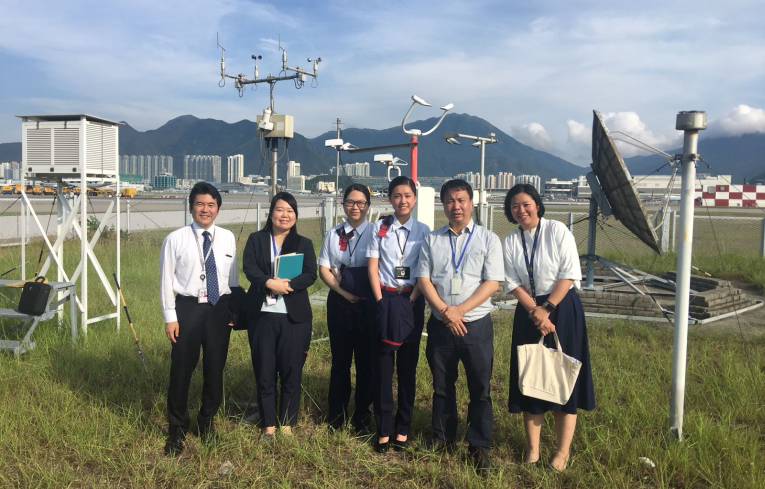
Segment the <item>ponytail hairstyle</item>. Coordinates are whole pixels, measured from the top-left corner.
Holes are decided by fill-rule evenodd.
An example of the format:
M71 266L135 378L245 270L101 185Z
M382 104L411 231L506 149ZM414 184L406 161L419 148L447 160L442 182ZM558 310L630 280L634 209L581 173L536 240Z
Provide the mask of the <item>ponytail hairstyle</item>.
M297 252L300 240L297 229L298 207L296 200L293 195L287 192L279 192L272 198L268 214L263 230L273 233L273 223L271 219L277 201L281 200L287 203L293 210L295 212L296 222L291 228L282 245L282 250L281 254L293 253Z

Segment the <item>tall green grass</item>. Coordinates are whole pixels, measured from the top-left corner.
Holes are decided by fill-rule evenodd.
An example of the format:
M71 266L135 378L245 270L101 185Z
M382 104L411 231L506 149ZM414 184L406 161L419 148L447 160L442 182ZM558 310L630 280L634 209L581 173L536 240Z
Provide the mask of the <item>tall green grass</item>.
M162 454L166 430L165 405L170 353L158 301L158 252L164 232L136 235L123 245L123 287L150 371L144 373L127 325L115 332L113 321L93 324L75 346L71 343L67 324L57 327L54 320L40 325L33 338L38 347L18 359L9 354L0 354L0 487L460 487L686 487L765 488L765 354L765 334L746 338L690 331L683 444L668 434L672 331L664 325L598 320L588 321L597 406L593 412L581 412L573 445L570 470L556 476L521 466L525 440L520 416L506 413L512 315L502 311L495 316L495 354L492 387L495 421L492 457L494 468L485 478L474 473L463 452L443 456L419 449L430 434L431 379L422 343L413 429L414 449L411 453L377 455L367 442L344 432L330 433L323 424L331 356L328 342L312 343L303 381L306 392L318 402L319 409L304 395L296 437L267 445L258 442L259 429L241 422L246 415L236 402L252 398L254 383L246 332L233 332L225 377L226 397L216 423L223 437L216 447L203 447L192 433L182 457L170 460ZM114 310L94 283L91 298L92 315ZM554 448L554 434L549 418L543 430L543 461L551 458ZM201 376L198 368L190 392L192 419L199 405ZM315 308L314 339L326 337L325 310ZM462 370L457 395L463 424L468 400ZM229 476L218 476L218 468L228 460L235 469ZM98 246L104 267L109 274L108 247ZM13 293L3 290L2 307L10 307ZM648 456L657 466L649 469L637 459ZM10 252L0 256L2 267L15 259ZM2 321L3 334L13 325Z

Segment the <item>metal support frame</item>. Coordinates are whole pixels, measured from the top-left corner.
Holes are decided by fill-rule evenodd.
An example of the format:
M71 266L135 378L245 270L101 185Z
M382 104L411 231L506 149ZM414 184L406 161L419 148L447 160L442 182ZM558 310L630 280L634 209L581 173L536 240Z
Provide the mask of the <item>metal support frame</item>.
M38 316L34 316L22 313L12 309L0 309L0 317L21 320L12 330L19 330L23 328L28 328L22 340L0 340L0 350L12 351L16 357L35 348L35 343L31 341L31 337L39 322L51 319L63 306L66 301L70 301L70 323L72 342L77 342L76 298L75 284L71 282L48 282L52 289L44 313ZM18 284L16 280L0 280L0 287Z
M51 243L42 224L32 206L27 194L22 190L22 209L26 210L40 231L44 243L49 253L38 273L44 277L53 263L56 267L56 282L75 282L79 279L80 293L76 295L76 304L81 314L80 321L83 333L87 333L87 325L111 318L116 318L116 329L120 328L120 313L117 295L95 254L95 247L108 221L115 211L115 232L116 270L117 276L121 278L121 235L120 230L121 222L119 208L119 179L111 179L117 184L114 200L110 203L90 241L88 239L87 182L97 180L92 177L86 177L80 184L81 192L71 205L61 190L62 182L58 186L59 199L58 203L57 236L55 242ZM97 274L103 288L115 308L115 312L95 318L88 318L88 261L92 265ZM64 245L70 233L74 233L80 241L80 259L74 271L70 277L64 266ZM26 243L22 240L22 257L25 256ZM22 280L26 279L25 271L22 271ZM106 180L99 177L98 182Z

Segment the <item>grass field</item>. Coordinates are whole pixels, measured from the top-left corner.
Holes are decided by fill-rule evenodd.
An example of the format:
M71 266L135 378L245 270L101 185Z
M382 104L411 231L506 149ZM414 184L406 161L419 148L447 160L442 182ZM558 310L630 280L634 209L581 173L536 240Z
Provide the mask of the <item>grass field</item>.
M587 487L688 487L765 488L765 335L747 338L690 332L685 404L684 443L677 443L668 433L672 332L667 326L617 321L588 321L597 410L581 413L572 451L571 467L565 474L551 475L522 467L524 440L521 417L506 413L511 314L503 311L495 316L495 365L492 386L496 421L492 454L494 468L485 478L476 474L461 453L441 456L418 448L429 438L431 390L423 339L413 429L414 449L411 453L376 455L367 441L354 438L345 432L330 433L323 424L330 361L329 342L313 342L305 370L304 388L320 404L317 409L305 394L296 436L267 446L258 441L259 428L241 422L245 415L237 402L252 397L254 382L245 332L233 332L225 379L226 400L217 421L223 440L213 448L202 446L192 434L180 459L164 458L165 403L170 347L164 333L158 298L158 252L164 232L147 232L123 242L122 285L150 370L144 373L126 322L118 333L110 323L91 324L88 335L72 346L66 324L57 329L51 320L35 332L36 349L18 359L6 353L0 357L0 487L218 487ZM753 268L765 278L763 259L725 256L721 268L742 280ZM91 316L113 311L93 280ZM554 433L547 423L543 431L543 461L553 455ZM313 338L327 337L324 309L316 308ZM657 268L674 266L671 257L631 256ZM196 373L190 395L193 419L199 400L202 376ZM2 272L18 263L15 249L4 249L0 258ZM463 423L468 396L463 374L458 389ZM111 273L108 244L96 247L107 274ZM3 289L0 307L12 307L18 296ZM712 267L719 259L712 255L693 257ZM228 475L218 475L219 467L229 461L234 470ZM639 457L649 457L657 466L652 469L638 462ZM77 250L67 251L67 261L72 264ZM312 226L301 224L304 233L313 235ZM4 336L11 324L2 322Z

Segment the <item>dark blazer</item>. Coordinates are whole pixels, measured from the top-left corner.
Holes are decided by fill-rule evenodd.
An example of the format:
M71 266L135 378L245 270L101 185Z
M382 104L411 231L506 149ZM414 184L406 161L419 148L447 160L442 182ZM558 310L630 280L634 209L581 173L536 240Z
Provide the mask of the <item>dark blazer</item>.
M266 296L269 292L265 284L271 278L271 243L270 232L262 230L252 233L249 237L243 253L243 271L251 284L247 294L248 319L251 324L259 319L261 308ZM312 312L307 289L314 283L317 277L317 261L312 241L306 237L300 236L299 246L296 252L304 254L302 273L291 280L290 284L294 291L284 296L286 306L289 318L295 322L312 321Z

